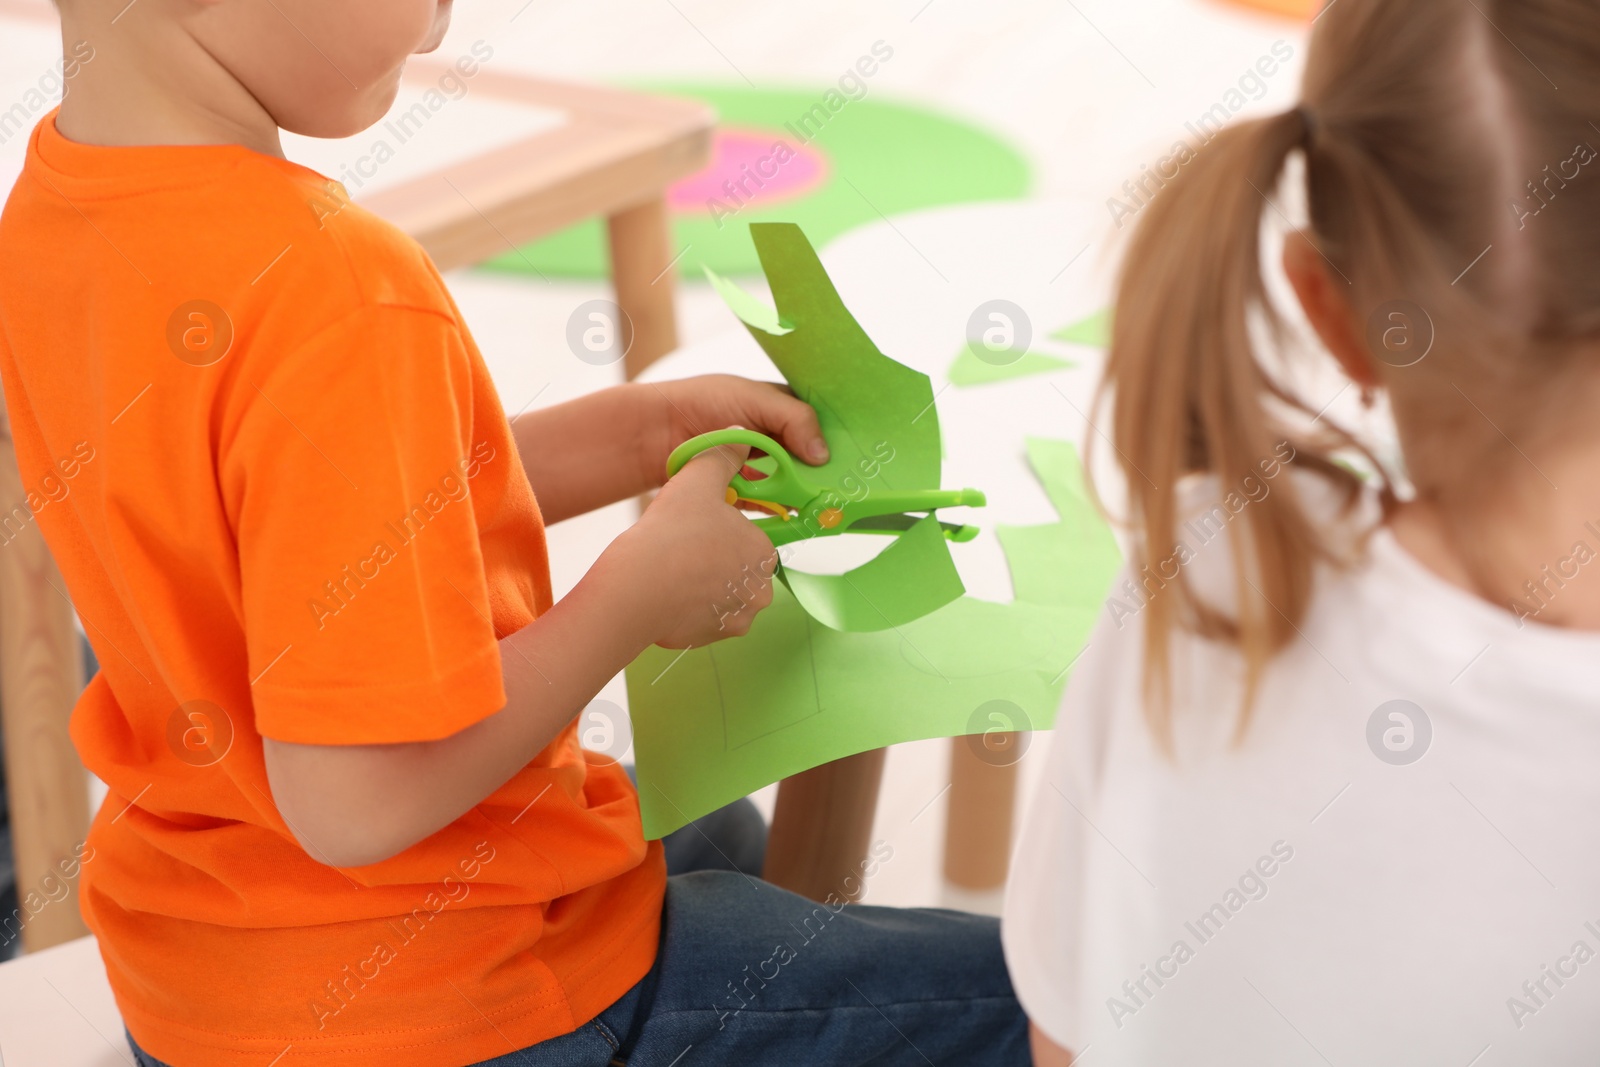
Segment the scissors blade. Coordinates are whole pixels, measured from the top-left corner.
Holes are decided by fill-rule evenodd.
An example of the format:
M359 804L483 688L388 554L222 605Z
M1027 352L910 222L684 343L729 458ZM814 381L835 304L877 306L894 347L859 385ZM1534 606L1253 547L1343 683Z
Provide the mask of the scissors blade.
M909 529L926 516L901 513L895 514L868 516L855 520L848 528L851 532L868 531L901 532ZM955 524L939 521L940 528L948 533L958 532L966 528L961 524Z

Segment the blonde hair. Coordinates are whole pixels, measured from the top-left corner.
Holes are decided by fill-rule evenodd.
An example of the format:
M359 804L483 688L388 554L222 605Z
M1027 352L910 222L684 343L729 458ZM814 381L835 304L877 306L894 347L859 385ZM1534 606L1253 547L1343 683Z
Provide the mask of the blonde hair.
M1116 461L1127 484L1137 568L1176 552L1180 478L1209 472L1224 488L1241 484L1285 441L1293 448L1292 466L1322 476L1355 502L1362 480L1335 457L1353 450L1365 453L1386 509L1393 502L1393 478L1350 433L1327 420L1256 353L1252 335L1284 340L1285 324L1265 293L1261 268L1261 221L1292 152L1303 150L1312 239L1361 325L1389 301L1406 300L1424 309L1433 329L1432 351L1413 367L1378 366L1395 411L1414 492L1461 521L1462 556L1480 565L1493 554L1471 537L1471 516L1513 491L1506 437L1546 442L1571 375L1589 364L1573 357L1600 329L1600 167L1574 178L1560 164L1600 137L1588 118L1600 115L1600 5L1580 0L1336 0L1315 24L1299 109L1221 129L1155 196L1140 217L1118 277L1112 338L1100 401L1111 403ZM1296 635L1308 609L1318 563L1347 564L1287 486L1251 503L1231 526L1237 609L1227 613L1197 598L1181 571L1145 604L1147 718L1162 744L1171 744L1169 649L1176 626L1237 645L1247 666L1242 732L1264 667Z

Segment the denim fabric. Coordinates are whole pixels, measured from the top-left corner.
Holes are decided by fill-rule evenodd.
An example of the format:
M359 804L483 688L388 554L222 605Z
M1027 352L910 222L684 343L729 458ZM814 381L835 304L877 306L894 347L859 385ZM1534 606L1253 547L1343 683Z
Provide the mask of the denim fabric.
M673 875L709 870L735 871L759 877L763 867L766 847L767 827L759 810L747 799L742 799L697 820L664 838L663 847L668 874Z
M925 1067L929 1064L971 1067L1029 1064L1025 1019L1007 978L995 919L951 911L819 904L734 872L698 872L669 879L661 950L653 973L604 1013L574 1033L488 1061L477 1067L675 1067L827 1065L831 1067Z

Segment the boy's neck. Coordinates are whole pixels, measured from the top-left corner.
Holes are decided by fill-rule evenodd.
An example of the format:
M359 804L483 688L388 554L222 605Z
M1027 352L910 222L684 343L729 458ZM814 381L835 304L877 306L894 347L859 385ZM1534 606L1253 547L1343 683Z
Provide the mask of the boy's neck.
M92 145L180 145L237 144L265 154L283 157L278 126L258 101L177 24L160 20L128 21L113 33L93 32L68 9L62 12L62 35L69 53L73 42L89 40L95 47L93 60L80 64L67 86L56 121L57 130L69 140ZM162 57L159 64L150 62L153 55Z

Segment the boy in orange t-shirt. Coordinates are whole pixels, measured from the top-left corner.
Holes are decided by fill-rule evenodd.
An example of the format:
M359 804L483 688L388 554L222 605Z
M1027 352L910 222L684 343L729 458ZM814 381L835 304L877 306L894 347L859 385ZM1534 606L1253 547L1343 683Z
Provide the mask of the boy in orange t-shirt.
M279 128L328 137L358 133L388 110L406 55L438 46L449 17L447 0L63 0L64 39L94 42L59 109L40 122L0 224L0 370L23 480L101 665L73 713L73 736L87 765L109 785L82 870L81 897L140 1063L175 1067L670 1063L694 1046L694 1062L1022 1062L1025 1038L992 921L951 913L818 906L735 872L667 876L661 846L643 841L634 791L621 767L580 750L573 718L606 682L651 642L686 648L745 631L754 612L730 591L773 556L769 541L723 499L741 451L707 453L662 487L666 453L694 432L737 423L762 429L812 461L827 455L812 410L778 387L726 377L619 387L508 422L469 332L432 263L410 239L351 203L334 182L282 158ZM656 500L566 597L552 604L543 525L660 487Z

